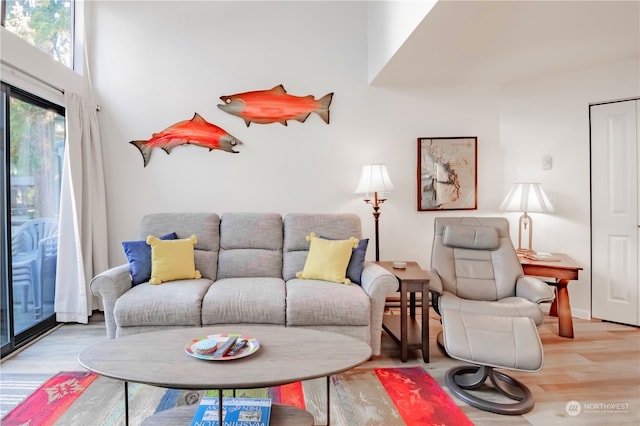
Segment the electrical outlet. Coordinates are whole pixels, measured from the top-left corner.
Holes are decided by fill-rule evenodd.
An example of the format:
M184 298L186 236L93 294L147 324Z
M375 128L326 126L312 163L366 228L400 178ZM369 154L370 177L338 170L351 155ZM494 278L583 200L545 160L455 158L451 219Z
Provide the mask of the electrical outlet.
M542 161L542 166L543 170L551 170L552 168L552 157L548 155L544 155Z

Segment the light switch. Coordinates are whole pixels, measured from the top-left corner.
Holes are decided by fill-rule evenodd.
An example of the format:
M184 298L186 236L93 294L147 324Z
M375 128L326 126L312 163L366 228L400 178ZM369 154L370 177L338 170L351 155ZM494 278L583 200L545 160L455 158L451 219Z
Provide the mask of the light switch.
M551 170L552 168L552 157L547 155L543 156L542 164L543 170Z

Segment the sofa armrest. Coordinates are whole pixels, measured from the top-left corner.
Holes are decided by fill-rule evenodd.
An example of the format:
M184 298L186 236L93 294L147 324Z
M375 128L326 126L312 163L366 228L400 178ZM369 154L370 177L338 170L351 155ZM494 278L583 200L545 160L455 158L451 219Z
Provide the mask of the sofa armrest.
M132 287L129 264L125 264L110 269L99 274L92 279L90 285L91 293L101 298L104 309L105 322L108 338L115 338L116 334L116 326L114 314L114 309L115 303L118 298Z
M524 298L532 302L536 303L549 302L553 300L555 296L553 291L548 284L537 278L532 276L521 276L516 283L516 296Z
M398 291L399 287L399 283L396 277L384 268L376 264L370 262L366 262L361 277L361 287L369 296L371 304L371 318L370 322L372 355L380 355L381 345L382 322L387 296L388 296Z

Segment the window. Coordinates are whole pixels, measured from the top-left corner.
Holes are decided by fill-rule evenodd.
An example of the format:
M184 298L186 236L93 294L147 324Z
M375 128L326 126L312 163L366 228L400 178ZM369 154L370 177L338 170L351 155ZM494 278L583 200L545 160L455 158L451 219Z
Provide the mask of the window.
M65 113L64 108L2 82L0 94L0 156L3 163L0 192L4 195L0 200L0 233L4 250L0 252L0 307L1 317L0 336L1 356L5 355L55 324L54 308L57 255L58 222L60 203L61 178L65 144Z
M3 26L8 30L49 55L55 60L73 69L73 49L74 1L68 0L2 0L1 21Z

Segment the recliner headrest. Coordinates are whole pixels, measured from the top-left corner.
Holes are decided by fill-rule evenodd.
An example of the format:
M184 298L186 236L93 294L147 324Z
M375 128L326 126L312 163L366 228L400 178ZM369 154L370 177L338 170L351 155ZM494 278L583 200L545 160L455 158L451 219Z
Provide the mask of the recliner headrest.
M443 245L454 248L462 248L478 250L494 250L498 248L500 244L498 230L494 227L484 226L447 225L444 230L443 237Z

